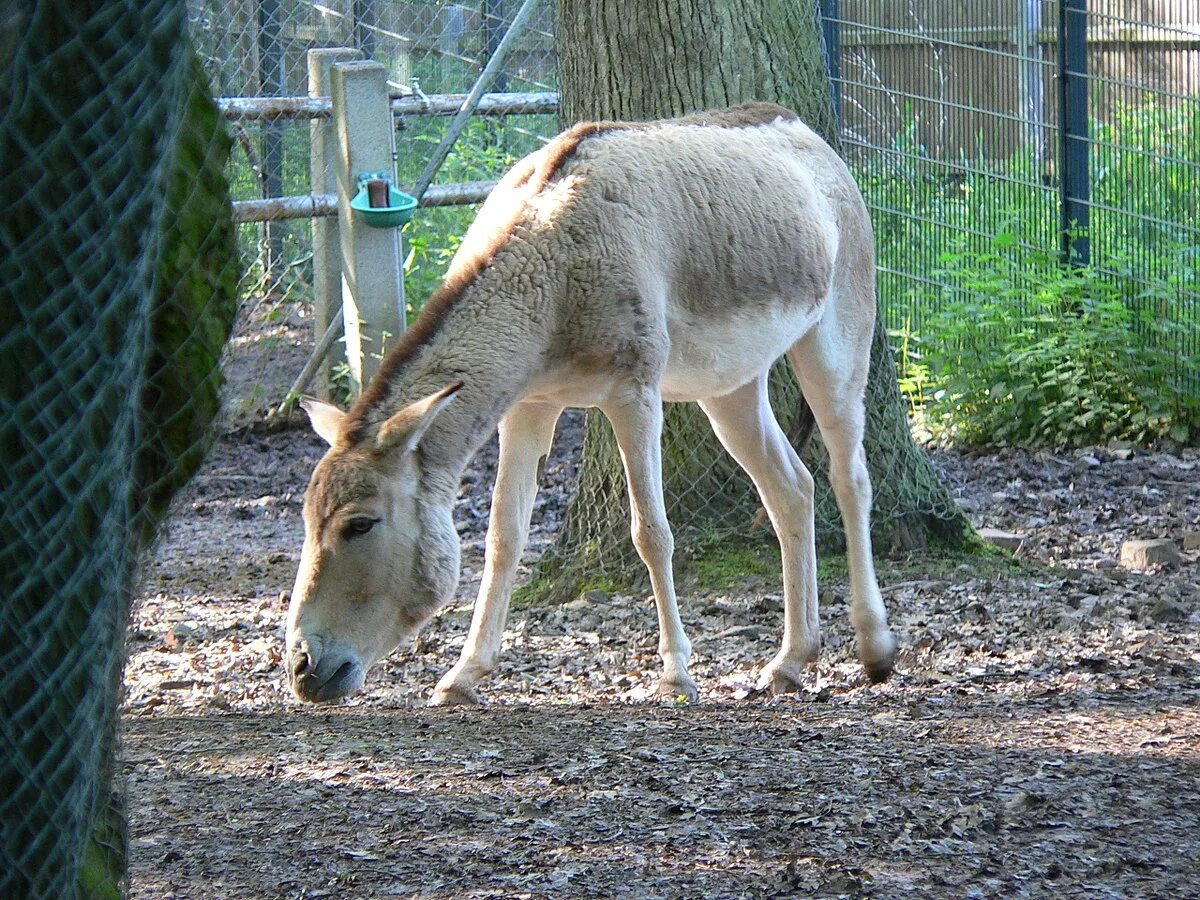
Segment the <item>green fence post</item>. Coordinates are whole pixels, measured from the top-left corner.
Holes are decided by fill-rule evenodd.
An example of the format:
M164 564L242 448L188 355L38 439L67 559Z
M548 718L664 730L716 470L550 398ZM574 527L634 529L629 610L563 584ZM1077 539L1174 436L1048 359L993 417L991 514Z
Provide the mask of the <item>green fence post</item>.
M1086 265L1090 259L1090 244L1088 236L1090 190L1088 116L1087 6L1087 0L1060 0L1058 30L1058 93L1060 122L1059 133L1060 251L1064 263Z
M826 68L829 82L836 130L840 133L842 120L842 104L840 31L841 27L840 0L818 0L820 20L825 52Z

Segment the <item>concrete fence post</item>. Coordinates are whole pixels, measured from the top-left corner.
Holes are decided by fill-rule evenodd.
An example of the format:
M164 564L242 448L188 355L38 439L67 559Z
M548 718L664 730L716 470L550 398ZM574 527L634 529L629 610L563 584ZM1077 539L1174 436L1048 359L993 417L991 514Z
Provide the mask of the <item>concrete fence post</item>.
M359 175L384 172L394 182L394 128L386 81L387 71L384 65L367 60L348 60L331 64L330 83L337 156L336 163L339 238L342 254L342 302L346 339L346 354L354 389L358 393L374 374L385 351L399 337L405 326L405 310L400 233L398 228L373 228L353 217L350 202L358 190Z
M333 217L312 218L312 237L314 292L314 333L318 338L323 335L341 308L342 282L342 259L338 219ZM310 181L312 194L336 194L338 159L336 132L331 118L315 118L311 123ZM331 94L331 67L336 62L361 59L364 55L356 49L314 49L307 52L308 76L308 95L313 98L328 98ZM330 399L330 368L347 360L341 347L334 347L315 382L314 391L325 399Z

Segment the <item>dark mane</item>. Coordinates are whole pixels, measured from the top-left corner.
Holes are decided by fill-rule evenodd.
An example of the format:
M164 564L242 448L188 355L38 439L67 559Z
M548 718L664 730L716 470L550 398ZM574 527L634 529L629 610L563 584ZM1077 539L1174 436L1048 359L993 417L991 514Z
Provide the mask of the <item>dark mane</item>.
M509 219L496 229L471 257L463 259L425 303L419 315L384 358L374 378L348 412L343 429L344 440L352 444L360 442L371 424L370 414L386 402L390 386L404 366L433 340L464 293L488 266L509 239L523 212L523 204L515 202ZM511 180L510 188L530 199L543 189L584 140L595 135L621 130L643 130L665 125L696 125L727 128L767 125L780 118L789 121L799 118L794 112L774 103L752 102L732 107L695 113L672 119L648 122L621 122L603 121L580 123L565 131L547 144L544 154L536 161L525 160L505 178Z
M369 423L369 413L386 401L389 387L401 369L432 341L463 294L487 267L508 240L520 217L522 204L514 204L511 218L493 233L474 255L466 259L448 276L426 302L417 318L385 356L374 378L347 414L343 433L351 444L362 440ZM510 173L513 189L531 197L543 188L584 140L593 135L634 126L613 122L590 122L577 125L559 135L545 147L545 155L536 163L525 159L521 170Z
M776 103L753 101L726 108L703 111L666 120L661 124L680 125L694 125L727 128L751 127L770 124L780 118L786 121L793 121L799 118L796 113Z

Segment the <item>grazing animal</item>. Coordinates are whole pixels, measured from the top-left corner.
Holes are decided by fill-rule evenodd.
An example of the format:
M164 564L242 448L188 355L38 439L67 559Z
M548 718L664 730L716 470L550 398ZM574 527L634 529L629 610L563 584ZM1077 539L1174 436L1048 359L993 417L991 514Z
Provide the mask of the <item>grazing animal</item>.
M812 478L779 427L767 400L767 370L785 353L829 450L831 480L846 528L854 624L860 658L873 681L889 675L896 647L874 573L869 530L871 491L863 447L864 395L875 312L872 230L860 192L837 154L790 111L771 104L749 104L663 122L586 124L574 127L516 165L491 194L462 242L443 285L383 363L373 382L348 412L314 400L305 403L314 428L331 446L313 474L304 501L305 539L287 621L287 664L294 692L305 701L330 701L358 690L370 665L410 637L453 595L459 574L459 544L451 513L465 464L498 425L500 454L480 590L462 656L436 685L434 703L476 702L476 682L496 666L517 564L527 538L541 458L549 451L556 422L565 407L598 407L611 422L623 461L631 503L633 543L649 570L660 625L661 694L698 697L688 666L691 649L680 620L672 574L673 538L664 507L660 452L663 401L697 401L722 442L755 483L781 544L785 606L782 649L764 668L763 682L778 691L795 689L820 650Z

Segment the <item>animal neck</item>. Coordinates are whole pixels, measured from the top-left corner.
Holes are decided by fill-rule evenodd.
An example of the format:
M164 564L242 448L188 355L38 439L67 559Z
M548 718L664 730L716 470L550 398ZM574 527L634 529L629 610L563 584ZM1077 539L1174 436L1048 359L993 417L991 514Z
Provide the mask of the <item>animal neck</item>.
M465 466L542 368L549 337L544 324L548 317L537 314L538 297L531 297L529 292L510 289L501 275L488 268L456 298L429 339L415 354L392 372L381 371L386 384L372 387L376 398L365 418L376 424L402 408L461 380L463 386L427 429L419 444L423 480L437 498L453 501Z

